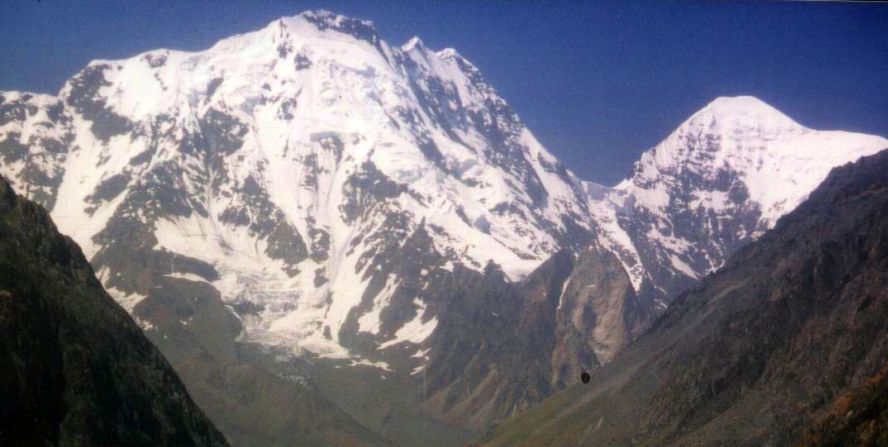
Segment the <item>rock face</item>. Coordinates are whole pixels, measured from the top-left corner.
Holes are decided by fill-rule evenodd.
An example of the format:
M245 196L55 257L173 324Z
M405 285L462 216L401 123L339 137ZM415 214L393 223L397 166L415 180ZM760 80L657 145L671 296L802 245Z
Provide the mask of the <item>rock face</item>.
M776 228L732 257L721 270L705 279L700 287L678 298L648 332L613 362L593 373L590 385L569 388L500 427L487 445L792 445L877 445L885 439L885 370L888 357L888 274L888 150L833 170L804 204L778 221Z
M228 446L227 442L192 401L183 385L170 366L130 317L103 289L77 245L58 233L48 214L39 206L16 195L6 181L0 176L0 334L0 432L0 443L7 445L35 445Z
M679 291L718 266L737 248L759 236L824 178L829 168L888 146L881 137L806 129L754 98L720 98L702 110L639 161L631 177L613 189L581 181L546 151L474 65L451 49L431 51L417 37L398 48L384 42L370 22L313 11L275 21L259 31L227 38L203 52L152 51L120 61L93 61L52 96L15 92L0 92L0 170L18 190L50 210L60 229L80 244L106 289L138 322L179 371L194 397L232 438L257 431L258 419L232 416L266 404L229 398L230 389L249 389L248 373L225 373L225 381L207 371L257 367L294 394L311 389L308 371L320 366L375 368L374 376L409 383L400 390L435 418L475 428L522 408L573 381L577 370L609 362ZM505 367L511 337L523 339L525 364ZM346 406L353 417L384 432L384 425ZM338 387L321 382L322 394L335 394ZM274 414L289 411L276 400ZM481 396L500 396L482 406ZM281 360L274 367L258 357Z
M424 381L425 405L428 410L445 420L459 423L479 430L506 416L516 414L556 391L578 380L581 371L593 368L610 359L606 354L622 348L629 338L610 338L609 333L637 333L649 318L635 297L627 276L616 257L593 246L577 254L561 251L545 262L522 282L515 284L504 281L502 272L490 267L481 278L470 271L446 287L436 300L443 305L441 328L431 337L429 362L421 370Z

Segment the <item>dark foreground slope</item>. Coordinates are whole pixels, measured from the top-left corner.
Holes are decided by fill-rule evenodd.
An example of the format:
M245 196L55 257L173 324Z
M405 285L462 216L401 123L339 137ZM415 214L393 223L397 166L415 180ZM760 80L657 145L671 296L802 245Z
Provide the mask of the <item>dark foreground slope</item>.
M679 298L663 317L625 353L606 367L594 372L590 384L571 387L498 427L485 442L489 445L561 446L566 445L862 445L885 445L886 391L885 368L888 363L888 151L836 169L802 206L781 220L774 231L737 253L723 269L707 278L699 288Z
M183 385L166 361L126 313L105 293L78 247L69 239L60 235L45 211L40 207L16 196L5 179L0 178L0 445L81 446L103 445L150 446L224 446L228 443L191 400Z
M826 417L822 418L799 444L807 447L844 445L853 446L888 446L888 366L878 374L868 380L861 386L835 400Z

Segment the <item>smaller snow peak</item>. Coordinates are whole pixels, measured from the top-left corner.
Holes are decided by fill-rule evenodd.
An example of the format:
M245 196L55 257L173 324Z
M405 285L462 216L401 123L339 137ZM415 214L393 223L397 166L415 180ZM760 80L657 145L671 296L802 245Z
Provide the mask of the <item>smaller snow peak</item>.
M730 107L749 109L750 108L768 108L773 109L773 107L757 97L749 95L740 95L738 96L721 96L714 99L707 105L707 108Z
M749 115L751 114L763 116L778 116L790 119L775 108L758 98L753 96L736 96L734 97L719 97L710 102L702 111L720 115Z
M802 126L772 106L753 96L737 96L735 97L719 97L712 101L686 121L680 128L707 128L712 130L731 131L738 129L753 129L768 133L804 130Z

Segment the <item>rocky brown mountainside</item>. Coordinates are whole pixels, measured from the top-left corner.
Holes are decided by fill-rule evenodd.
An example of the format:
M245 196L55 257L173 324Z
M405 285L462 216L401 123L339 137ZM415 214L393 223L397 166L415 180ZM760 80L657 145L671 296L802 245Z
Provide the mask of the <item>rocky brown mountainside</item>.
M888 445L888 366L854 390L846 393L834 400L828 414L819 421L799 445L810 446L828 446L843 445L866 446L881 446Z
M442 306L442 325L429 342L433 352L442 353L431 357L424 375L424 407L438 418L463 424L474 429L482 429L505 415L515 414L556 391L576 381L582 371L601 365L589 341L594 330L616 333L640 331L647 320L638 318L646 312L635 298L628 277L616 257L593 245L576 254L566 251L559 252L540 266L525 281L515 284L504 281L501 272L490 266L482 277L466 271L451 284L447 284L435 298Z
M804 445L881 445L885 438L885 370L888 357L888 214L888 150L833 170L807 201L778 222L775 229L734 255L721 270L703 280L701 286L679 297L662 317L625 352L608 365L593 372L590 385L574 385L499 426L485 441L485 445L561 446L566 445Z
M59 234L46 211L38 205L16 196L6 179L0 179L0 341L0 445L78 446L91 445L165 446L228 446L226 440L193 402L181 381L167 362L128 315L103 289L77 245L70 239Z

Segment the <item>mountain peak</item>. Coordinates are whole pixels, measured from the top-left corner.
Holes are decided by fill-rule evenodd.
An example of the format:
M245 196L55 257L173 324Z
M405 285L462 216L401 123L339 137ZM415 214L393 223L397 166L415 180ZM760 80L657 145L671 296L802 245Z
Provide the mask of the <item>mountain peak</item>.
M722 131L731 131L744 128L768 133L793 130L793 131L804 130L802 126L775 108L760 99L753 96L741 96L729 97L725 96L716 98L696 113L682 125L682 127L705 128Z
M208 50L193 52L152 51L123 60L102 62L79 72L60 95L63 116L54 121L60 135L48 144L65 148L71 134L94 136L81 158L96 168L89 178L38 159L51 185L38 187L63 223L89 254L123 239L88 245L97 232L129 222L128 209L146 209L148 196L179 183L183 197L194 197L173 214L162 211L134 218L133 224L161 235L157 242L168 251L187 251L180 244L181 225L217 226L201 240L207 254L203 262L220 270L220 295L231 303L251 294L265 279L285 284L288 311L270 302L278 298L261 291L261 324L246 331L325 355L348 356L349 331L366 333L382 342L423 342L428 332L397 332L401 327L433 329L437 320L407 299L410 311L395 319L379 317L402 285L425 279L432 271L451 272L456 265L482 273L487 263L494 261L511 281L528 274L564 244L581 240L591 228L582 198L569 173L541 146L476 67L451 50L432 54L416 38L408 42L406 56L377 37L372 23L318 10L275 20L262 29L224 39ZM423 246L426 268L384 275L366 260L400 256L400 240L411 235ZM27 150L15 145L15 154L0 160L0 169L23 184L29 172L4 161L23 158ZM224 254L248 239L244 247L262 268L257 270ZM112 187L100 215L86 197L112 180ZM361 303L372 274L377 276L370 292L378 301ZM68 224L84 219L96 224L78 233ZM184 169L160 161L172 158L196 167ZM134 287L119 284L111 292L124 297ZM217 174L219 179L206 190L202 185ZM239 279L255 273L262 281ZM376 284L388 283L384 292L375 289ZM114 162L100 153L114 152ZM176 181L153 181L159 175ZM133 310L138 300L125 301Z
M794 209L825 177L831 168L888 147L888 141L878 136L808 129L758 98L750 96L716 98L689 118L658 145L643 154L635 165L631 176L603 196L614 205L611 209L595 202L595 188L586 188L593 210L605 233L603 244L618 252L638 291L644 275L649 275L652 283L661 285L664 297L674 296L689 285L674 278L696 279L721 266L726 255L771 228L779 217ZM645 271L635 266L658 265L662 259L668 260L666 269L659 271ZM680 233L660 222L682 222ZM624 225L621 220L635 221Z
M740 95L738 96L721 96L714 99L707 105L707 107L720 108L731 108L729 107L746 109L755 108L765 108L774 109L773 107L755 96L747 95Z
M415 49L421 49L425 48L424 42L418 36L414 36L409 39L406 43L401 46L401 50L405 52L409 52Z
M336 14L326 10L320 9L305 11L296 16L315 26L319 31L331 30L350 35L359 39L375 44L379 41L378 33L372 21L361 19L352 18Z
M317 10L307 10L295 15L282 17L271 22L260 30L232 36L217 42L217 48L221 44L226 47L242 48L247 43L264 40L267 36L272 36L275 43L286 41L293 37L341 40L337 35L344 37L366 42L377 47L381 41L373 21L348 17L321 9Z
M449 47L441 50L436 53L441 59L461 58L462 60L462 56L453 48Z

